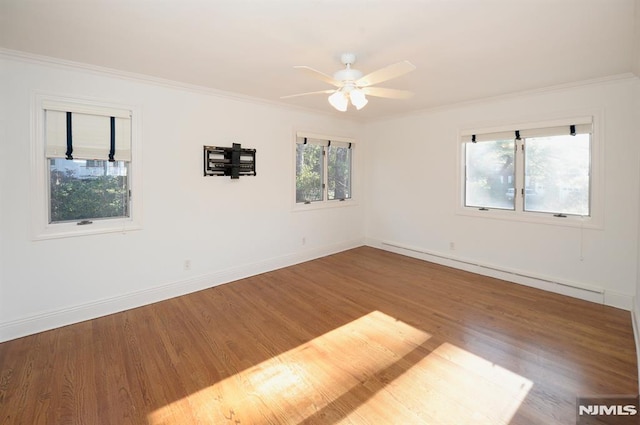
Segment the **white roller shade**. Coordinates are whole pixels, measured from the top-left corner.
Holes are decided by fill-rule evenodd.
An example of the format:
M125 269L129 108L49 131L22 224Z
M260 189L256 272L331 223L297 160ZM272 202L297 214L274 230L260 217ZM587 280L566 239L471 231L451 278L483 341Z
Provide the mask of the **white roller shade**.
M592 117L579 117L571 120L565 120L534 124L527 124L523 125L518 128L507 129L501 128L497 129L471 130L465 130L461 132L461 138L462 142L471 142L474 135L477 142L499 140L511 140L515 139L515 132L519 131L521 138L547 137L556 136L569 135L571 131L571 126L575 126L575 134L588 134L592 133L593 124L592 123Z
M111 146L111 117L115 117L115 144L114 161L131 161L131 125L130 112L115 109L92 107L79 107L73 104L44 103L46 156L50 158L64 158L67 148L67 112L72 112L72 142L73 150L72 155L74 159L108 160Z
M334 138L311 133L302 133L298 132L296 136L296 144L304 144L306 138L306 143L315 145L328 146L330 141L332 147L341 147L348 148L353 147L353 142L351 139L343 138L338 137Z
M515 137L515 131L503 131L499 132L471 134L462 134L462 142L471 142L473 138L473 135L475 135L475 141L478 142L486 141L505 140L513 140Z

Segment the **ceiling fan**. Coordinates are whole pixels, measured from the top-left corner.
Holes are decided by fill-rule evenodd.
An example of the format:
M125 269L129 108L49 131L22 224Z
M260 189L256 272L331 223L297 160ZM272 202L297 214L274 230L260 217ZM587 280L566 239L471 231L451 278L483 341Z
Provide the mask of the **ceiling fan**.
M313 77L319 79L336 87L335 89L330 89L289 95L280 97L283 99L314 94L330 94L328 101L334 108L340 111L346 111L349 101L360 111L368 102L366 95L378 97L398 99L405 99L414 95L409 91L371 86L403 75L416 69L414 65L408 61L402 61L377 70L363 76L362 72L350 67L355 63L356 57L354 53L346 53L341 55L341 61L346 68L338 71L331 76L307 66L293 66L298 69Z

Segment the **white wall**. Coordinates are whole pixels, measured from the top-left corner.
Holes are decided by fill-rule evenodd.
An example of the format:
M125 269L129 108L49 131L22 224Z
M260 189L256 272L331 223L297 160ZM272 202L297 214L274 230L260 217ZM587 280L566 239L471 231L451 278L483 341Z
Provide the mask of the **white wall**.
M293 129L343 136L357 136L359 124L318 114L196 90L188 90L85 70L45 64L0 54L0 178L1 207L0 225L0 341L143 304L315 257L361 244L363 236L362 205L293 213ZM30 167L30 103L34 91L133 105L140 107L143 159L143 229L138 231L38 241L31 240L29 195ZM220 177L202 177L202 145L230 146L233 141L257 150L257 176L232 180ZM355 170L360 169L364 145L355 145ZM191 271L182 270L185 259L191 260Z
M369 244L389 249L383 241L435 254L417 256L461 267L470 263L494 266L499 269L544 279L532 279L475 267L469 269L539 287L629 309L636 291L638 252L638 194L640 144L637 137L639 120L634 106L638 100L638 78L629 78L595 84L512 96L418 113L366 125L364 138L367 142L366 236ZM456 193L458 133L460 129L523 122L584 114L585 110L603 111L604 175L604 229L598 230L471 217L458 214ZM554 281L605 290L603 296L570 289L546 281ZM442 257L454 258L461 261L452 262ZM449 242L455 242L455 250L450 249ZM416 252L399 250L410 255Z
M638 243L637 274L635 299L636 303L635 305L636 325L640 325L640 226L639 224ZM635 91L636 95L635 109L635 120L638 131L634 139L636 144L640 144L640 85L637 86ZM636 335L636 343L640 345L640 335ZM640 365L640 346L638 346L638 351L639 363ZM639 210L637 219L640 224L640 212ZM638 157L638 168L640 168L640 157ZM639 180L638 189L640 192L640 182ZM637 333L640 329L636 329ZM636 12L640 14L640 11ZM639 4L640 9L640 1Z
M632 317L636 348L636 353L638 360L638 365L640 365L640 224L639 226L637 238L638 246L637 269L635 301L632 312ZM640 85L637 85L635 91L636 96L634 112L637 132L634 138L636 143L640 145ZM637 3L636 17L640 16L640 0ZM638 223L640 223L640 210L637 217ZM640 168L640 157L638 157L638 168ZM639 382L640 380L640 367L638 370ZM637 189L640 193L640 180ZM637 25L635 29L640 30L640 25Z
M635 0L635 23L634 27L635 35L634 50L635 54L633 58L634 64L634 72L636 76L640 77L640 0Z
M424 258L447 263L446 257L604 289L603 302L630 309L633 295L640 299L639 207L640 109L640 83L635 78L483 101L362 124L304 111L196 90L189 90L85 70L47 64L0 54L0 261L0 341L129 308L359 245L366 234L369 245L381 246L382 240L414 247L439 255ZM34 91L140 106L143 156L143 230L137 231L32 242L29 201L31 101ZM586 110L603 110L605 229L583 231L573 228L468 217L456 214L457 135L460 128L546 119ZM356 137L356 181L365 186L354 188L361 201L354 207L292 212L293 129ZM257 149L257 176L232 180L202 176L202 144L229 146L233 141ZM183 271L183 261L191 260L192 270ZM448 262L463 269L466 263ZM449 242L455 242L456 251L449 250ZM544 289L563 291L552 285Z

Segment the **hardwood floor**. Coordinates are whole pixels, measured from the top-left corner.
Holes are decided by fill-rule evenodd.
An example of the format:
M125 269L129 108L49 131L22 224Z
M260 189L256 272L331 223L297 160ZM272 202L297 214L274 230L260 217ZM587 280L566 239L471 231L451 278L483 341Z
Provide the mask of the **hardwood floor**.
M638 394L636 355L629 312L573 299L369 248L363 247L159 303L0 344L0 424L142 424L146 425L233 424L474 424L575 424L577 395Z

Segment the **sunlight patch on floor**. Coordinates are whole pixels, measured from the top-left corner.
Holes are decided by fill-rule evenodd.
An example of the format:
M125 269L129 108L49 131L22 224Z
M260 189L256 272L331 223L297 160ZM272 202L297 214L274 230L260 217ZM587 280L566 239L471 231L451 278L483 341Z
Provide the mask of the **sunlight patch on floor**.
M152 412L148 417L150 425L175 425L183 423L184 417L179 413L185 409L195 409L202 423L257 423L268 422L267 417L278 423L298 423L328 405L350 389L371 378L377 372L387 367L426 341L431 336L424 332L378 311L370 313L277 356Z
M465 423L498 425L507 424L532 386L531 382L451 344L442 344L429 354L425 346L431 335L379 311L374 311L303 344L150 413L148 419L150 425L176 425L184 423L184 412L190 410L201 424L263 424L272 423L291 424L314 423L420 423L457 424Z
M390 399L398 399L406 409L412 411L421 421L416 423L447 425L469 424L480 425L508 425L533 385L532 381L509 371L452 344L444 343L416 364L408 371L387 385L384 390L374 395L368 404L388 404ZM357 408L355 413L368 409L365 405Z

